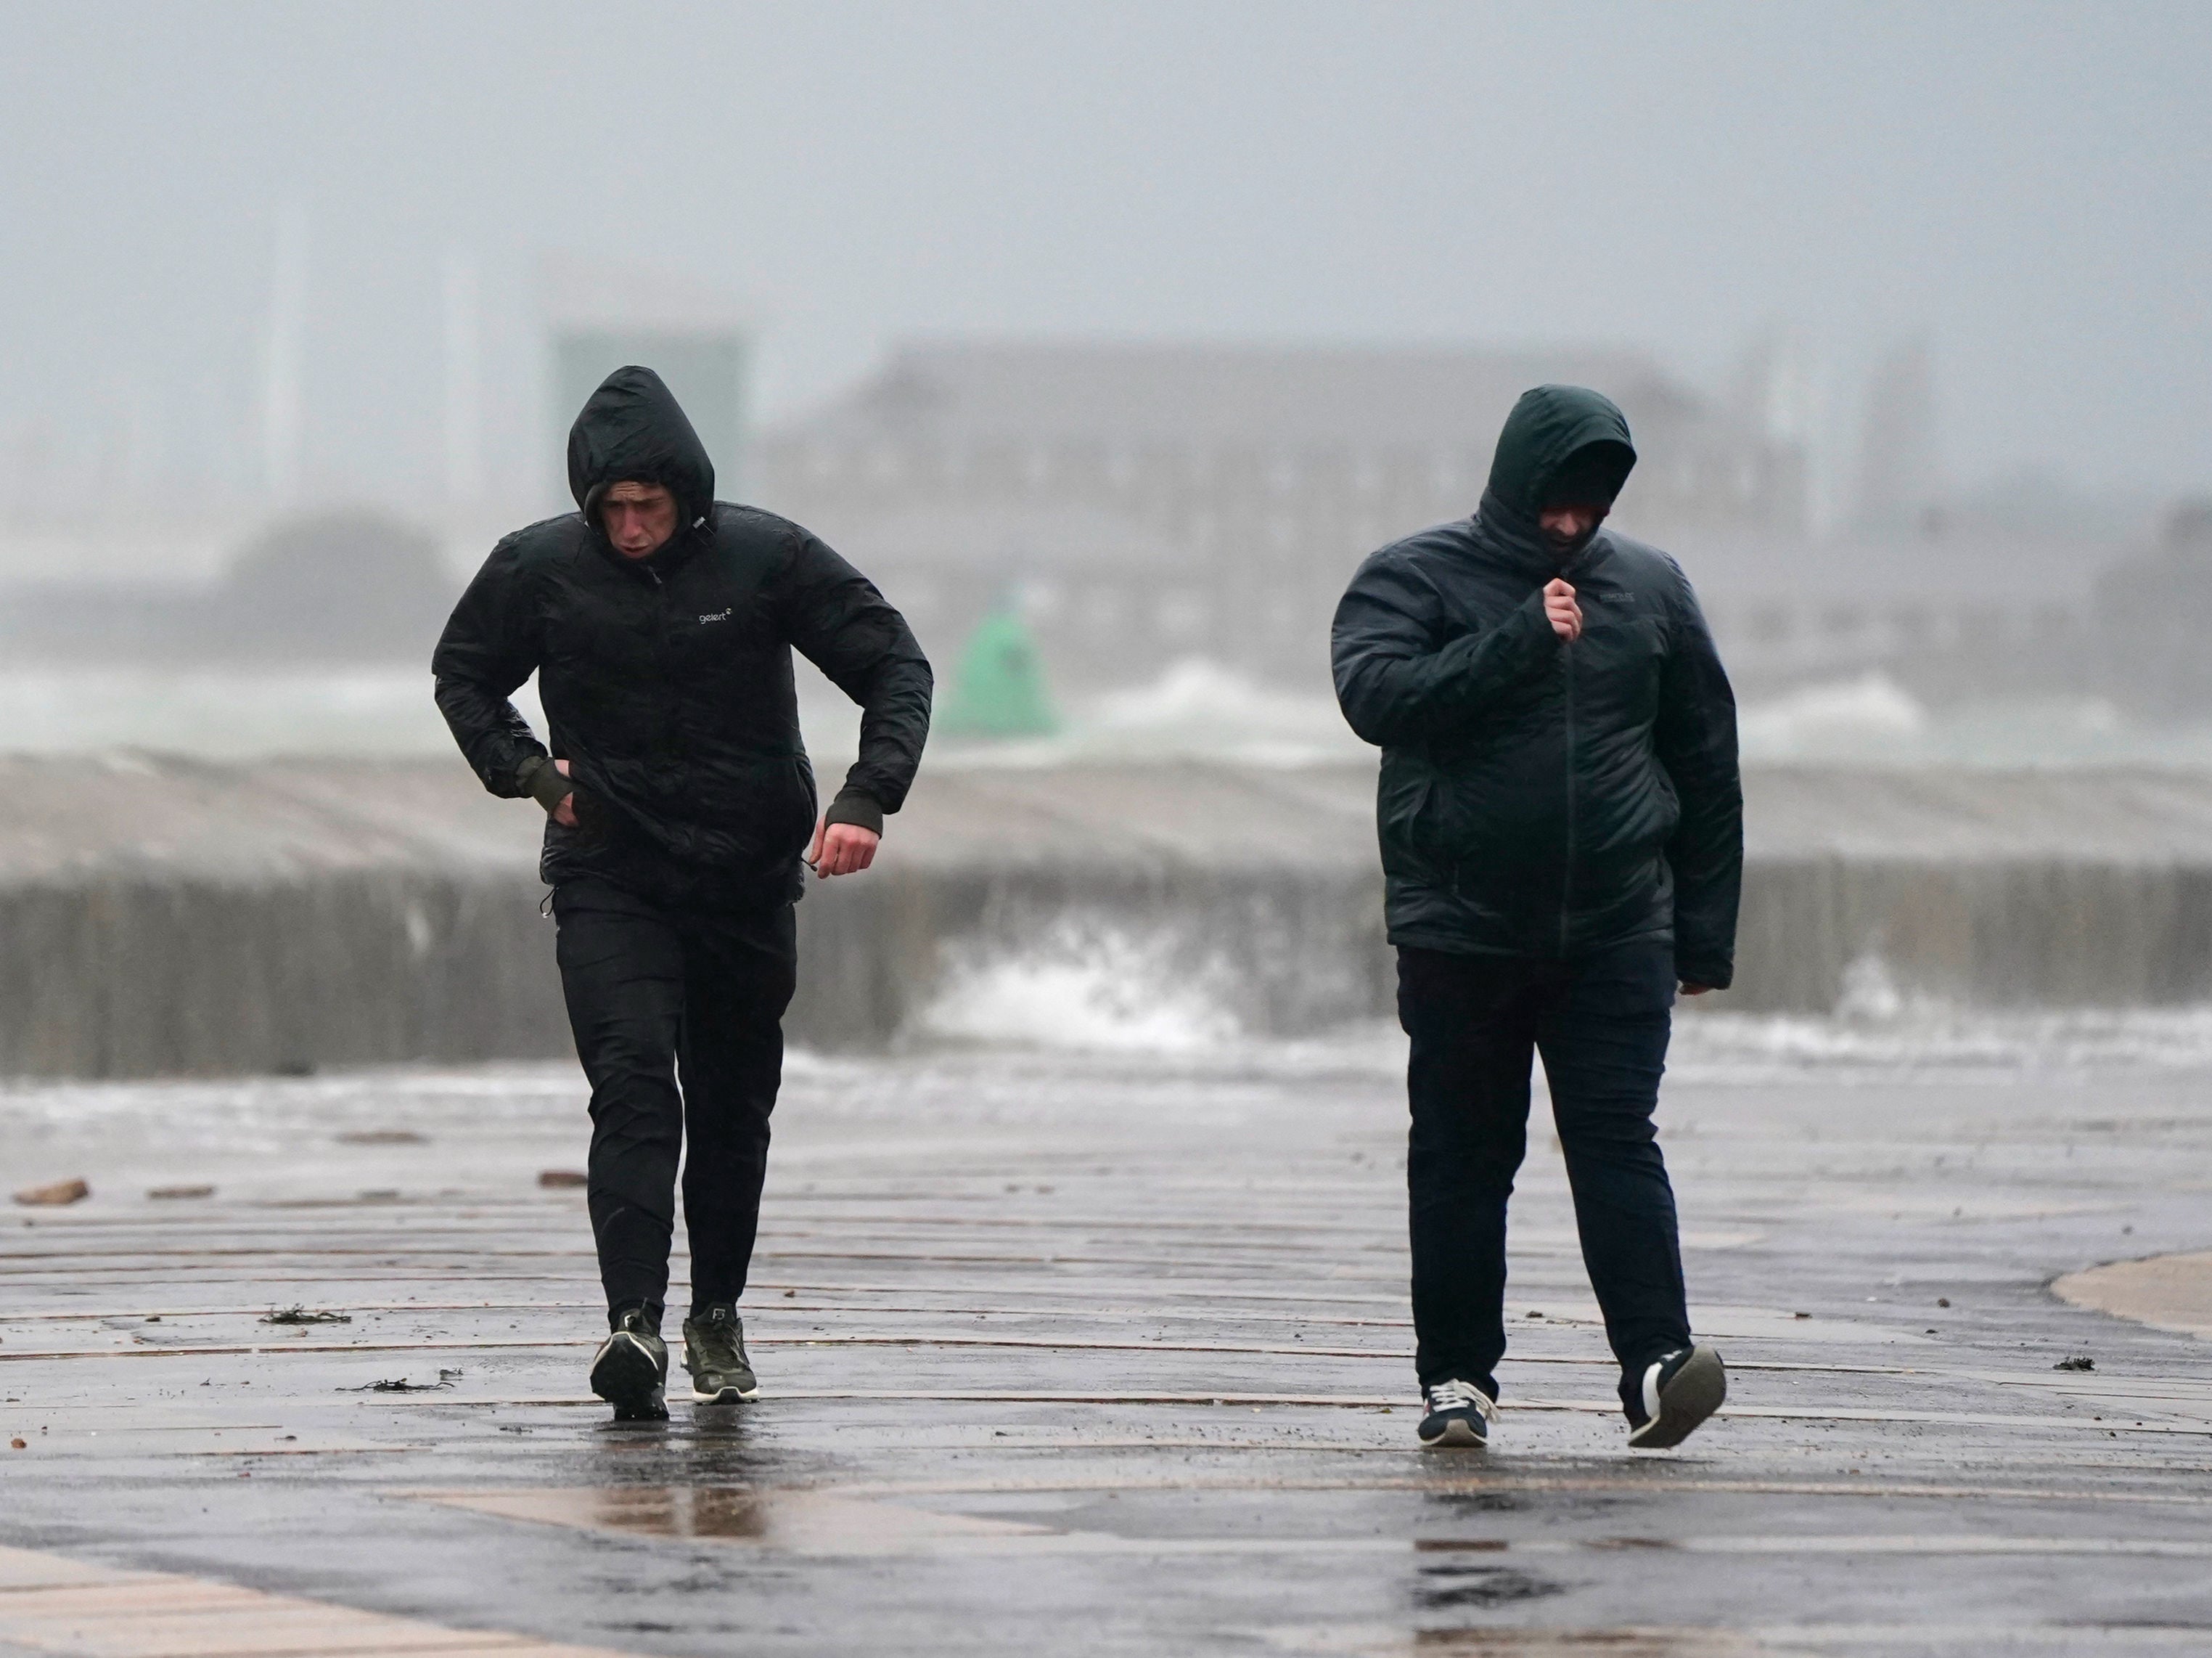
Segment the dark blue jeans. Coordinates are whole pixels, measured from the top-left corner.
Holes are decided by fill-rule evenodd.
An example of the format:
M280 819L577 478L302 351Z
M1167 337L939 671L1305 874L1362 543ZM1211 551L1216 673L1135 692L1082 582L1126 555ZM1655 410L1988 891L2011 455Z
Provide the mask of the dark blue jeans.
M1690 1340L1674 1198L1652 1121L1668 1041L1675 984L1671 942L1638 942L1569 962L1459 954L1400 948L1400 1021L1411 1039L1408 1181L1418 1375L1423 1387L1455 1376L1496 1395L1495 1367L1505 1350L1506 1207L1525 1149L1534 1052L1542 1052L1575 1208L1583 1254L1613 1352L1624 1368L1623 1399L1644 1365Z

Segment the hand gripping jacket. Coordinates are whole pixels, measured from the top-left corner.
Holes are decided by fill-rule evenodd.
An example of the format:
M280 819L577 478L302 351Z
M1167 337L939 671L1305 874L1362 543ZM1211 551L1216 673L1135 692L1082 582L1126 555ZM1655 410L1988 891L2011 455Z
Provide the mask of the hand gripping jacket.
M760 509L714 501L713 466L689 422L656 375L635 366L617 370L592 396L570 432L568 471L580 511L536 524L501 540L457 606L433 657L437 700L465 757L492 794L514 797L540 786L547 753L508 699L535 671L554 754L569 762L581 826L548 825L540 872L549 882L598 875L658 902L737 910L788 902L803 890L801 856L813 829L817 799L799 724L791 650L795 646L863 709L859 754L828 817L876 829L903 802L925 744L933 692L931 668L904 620L867 580L805 529ZM677 499L679 528L651 558L632 561L613 549L595 510L606 488L622 480L664 485Z
M1458 953L1565 959L1635 939L1672 936L1680 979L1717 987L1730 984L1741 868L1741 803L1733 695L1687 579L1667 554L1603 528L1563 561L1538 530L1538 510L1602 473L1615 490L1634 460L1626 421L1610 400L1577 387L1544 387L1523 395L1502 431L1488 487L1474 517L1428 529L1375 552L1359 569L1336 611L1332 655L1339 703L1354 730L1383 749L1377 808L1391 942ZM1576 588L1584 631L1572 645L1559 640L1544 616L1541 588L1561 576Z

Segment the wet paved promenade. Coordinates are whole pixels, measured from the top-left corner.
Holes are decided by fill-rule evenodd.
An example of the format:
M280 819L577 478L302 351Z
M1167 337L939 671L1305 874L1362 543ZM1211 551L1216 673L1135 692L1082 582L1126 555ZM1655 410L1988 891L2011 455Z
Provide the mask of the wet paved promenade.
M1729 1411L1676 1454L1630 1455L1541 1106L1516 1215L1504 1418L1487 1455L1418 1452L1403 1286L1401 1098L1382 1046L1188 1060L951 1057L799 1065L787 1088L748 1321L763 1399L617 1429L581 1383L599 1322L581 1192L537 1185L539 1171L580 1167L581 1089L563 1067L0 1092L9 1184L84 1174L88 1202L0 1215L0 1654L2119 1654L2212 1651L2212 1369L2204 1343L2064 1305L2045 1283L2090 1264L2212 1245L2212 1077L2195 1072L1813 1074L1694 1066L1669 1087L1664 1140L1681 1191L1695 1317L1733 1367ZM264 1316L297 1305L350 1321L276 1326ZM212 1197L154 1199L150 1188L200 1184Z

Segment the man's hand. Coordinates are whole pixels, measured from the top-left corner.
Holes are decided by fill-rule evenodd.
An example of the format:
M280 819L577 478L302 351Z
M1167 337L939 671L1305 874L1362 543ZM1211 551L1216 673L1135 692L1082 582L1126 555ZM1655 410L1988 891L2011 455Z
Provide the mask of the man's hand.
M1680 984L1680 994L1686 997L1695 997L1708 993L1713 987L1710 985L1684 982Z
M1546 585L1542 591L1546 617L1555 632L1564 642L1571 643L1578 638L1583 630L1583 615L1577 602L1574 588L1563 579L1555 578Z
M865 870L870 866L881 838L875 832L862 826L842 823L832 825L824 822L818 824L805 860L821 879Z
M573 789L560 802L551 814L553 821L566 827L575 828L579 826L574 809L575 796ZM571 772L568 760L557 759L553 763L557 771L565 777Z

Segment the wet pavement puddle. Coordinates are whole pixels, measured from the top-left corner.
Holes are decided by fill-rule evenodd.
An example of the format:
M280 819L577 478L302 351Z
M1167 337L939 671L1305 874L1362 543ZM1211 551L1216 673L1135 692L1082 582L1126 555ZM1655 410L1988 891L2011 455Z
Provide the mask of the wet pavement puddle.
M653 1537L746 1544L803 1554L896 1554L1060 1535L1046 1527L805 1491L777 1491L724 1487L621 1486L430 1494L426 1500L507 1519Z
M2212 1538L2026 1536L1990 1533L1762 1534L1667 1539L1638 1536L1522 1539L1475 1537L1304 1536L1138 1536L1098 1530L1066 1529L817 1490L744 1487L622 1485L414 1493L417 1499L504 1519L646 1537L747 1545L798 1555L854 1557L972 1552L1198 1555L1398 1554L1430 1562L1508 1554L1552 1556L1650 1550L1679 1554L1753 1556L2117 1557L2212 1560Z

